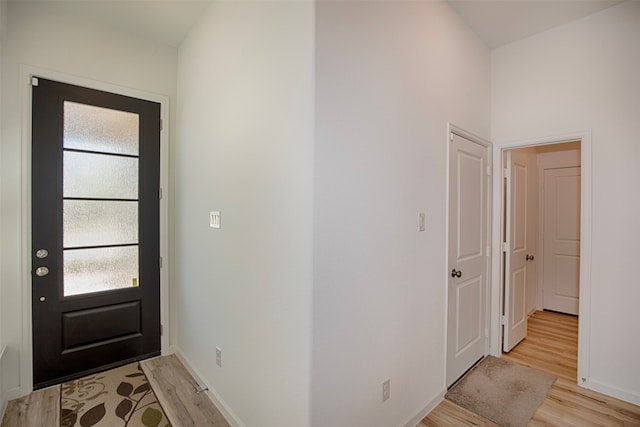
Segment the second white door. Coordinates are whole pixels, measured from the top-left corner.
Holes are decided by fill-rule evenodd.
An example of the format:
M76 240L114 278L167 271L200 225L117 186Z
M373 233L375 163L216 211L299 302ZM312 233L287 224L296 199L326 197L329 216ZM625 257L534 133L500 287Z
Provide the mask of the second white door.
M506 167L506 184L505 193L506 197L505 224L505 264L504 291L505 301L503 351L507 352L525 338L527 333L527 319L535 289L535 264L537 224L536 191L535 150L528 149L507 152Z
M544 169L544 265L543 305L544 309L577 315L579 306L580 237L580 186L581 180L580 167Z

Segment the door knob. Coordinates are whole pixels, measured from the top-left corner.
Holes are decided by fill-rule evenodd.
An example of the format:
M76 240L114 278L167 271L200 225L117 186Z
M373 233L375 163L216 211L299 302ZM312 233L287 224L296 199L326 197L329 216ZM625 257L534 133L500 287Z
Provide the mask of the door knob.
M534 260L534 256L532 255L527 254L525 258L528 262L529 260L532 261Z
M49 274L49 269L46 267L39 267L35 270L35 274L40 277L41 277L45 276Z
M39 249L38 251L37 249L36 256L37 258L42 259L47 257L49 253L48 252L46 249Z
M455 277L459 278L462 277L462 271L454 269L453 269L451 273L451 277Z

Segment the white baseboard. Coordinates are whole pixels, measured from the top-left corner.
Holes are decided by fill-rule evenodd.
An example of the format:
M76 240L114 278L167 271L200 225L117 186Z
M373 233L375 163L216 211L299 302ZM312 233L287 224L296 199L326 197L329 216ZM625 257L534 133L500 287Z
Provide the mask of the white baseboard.
M447 390L444 390L439 393L428 403L423 408L419 410L417 414L408 419L407 421L402 424L405 427L414 427L418 425L434 408L443 401Z
M5 399L8 401L20 398L25 396L32 392L32 390L30 391L25 391L22 387L18 386L10 389L5 392Z
M0 349L0 420L3 420L6 409L8 399L7 398L6 393L4 389L3 374L2 376L3 368L3 357L7 346L2 346Z
M184 354L179 348L172 346L172 349L174 353L180 360L197 382L200 385L207 389L207 394L214 404L226 419L232 427L246 427L245 425L226 403L212 385L207 381L204 378L199 371L194 365Z
M173 345L171 345L162 351L162 356L166 356L171 355L176 353L176 347Z
M606 395L617 399L625 401L632 404L640 406L640 394L627 390L622 389L617 387L606 384L600 382L595 380L590 379L580 385L583 387Z

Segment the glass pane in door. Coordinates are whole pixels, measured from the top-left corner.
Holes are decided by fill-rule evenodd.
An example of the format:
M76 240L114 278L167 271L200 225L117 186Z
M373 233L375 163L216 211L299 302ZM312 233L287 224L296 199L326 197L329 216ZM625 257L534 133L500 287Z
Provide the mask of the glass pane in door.
M138 246L125 246L123 247L112 247L70 250L66 249L63 251L64 267L64 290L66 296L139 286L139 277Z
M88 198L138 199L138 158L104 154L100 153L90 153L70 151L65 151L63 155L64 170L63 175L63 197Z
M138 114L89 105L64 101L64 148L86 150L99 152L138 155L139 151L139 118Z
M64 101L63 166L63 295L67 296L139 286L139 119L138 114L66 101Z
M64 223L63 228L63 244L65 248L130 244L138 244L138 202L124 201L65 200L63 206Z

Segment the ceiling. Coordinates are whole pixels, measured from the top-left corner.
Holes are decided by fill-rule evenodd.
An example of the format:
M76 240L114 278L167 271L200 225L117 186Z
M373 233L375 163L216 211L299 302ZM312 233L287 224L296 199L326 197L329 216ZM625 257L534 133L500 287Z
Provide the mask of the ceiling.
M66 12L89 18L157 42L177 48L211 3L211 0L9 0L36 3L46 3L54 7L58 7Z
M516 41L591 14L623 2L625 0L447 0L467 24L490 49Z
M624 0L447 0L467 24L485 43L488 47L493 48L515 41L588 15L622 2ZM13 0L33 2L41 1L64 8L68 12L95 19L166 45L177 47L213 0L17 0Z

